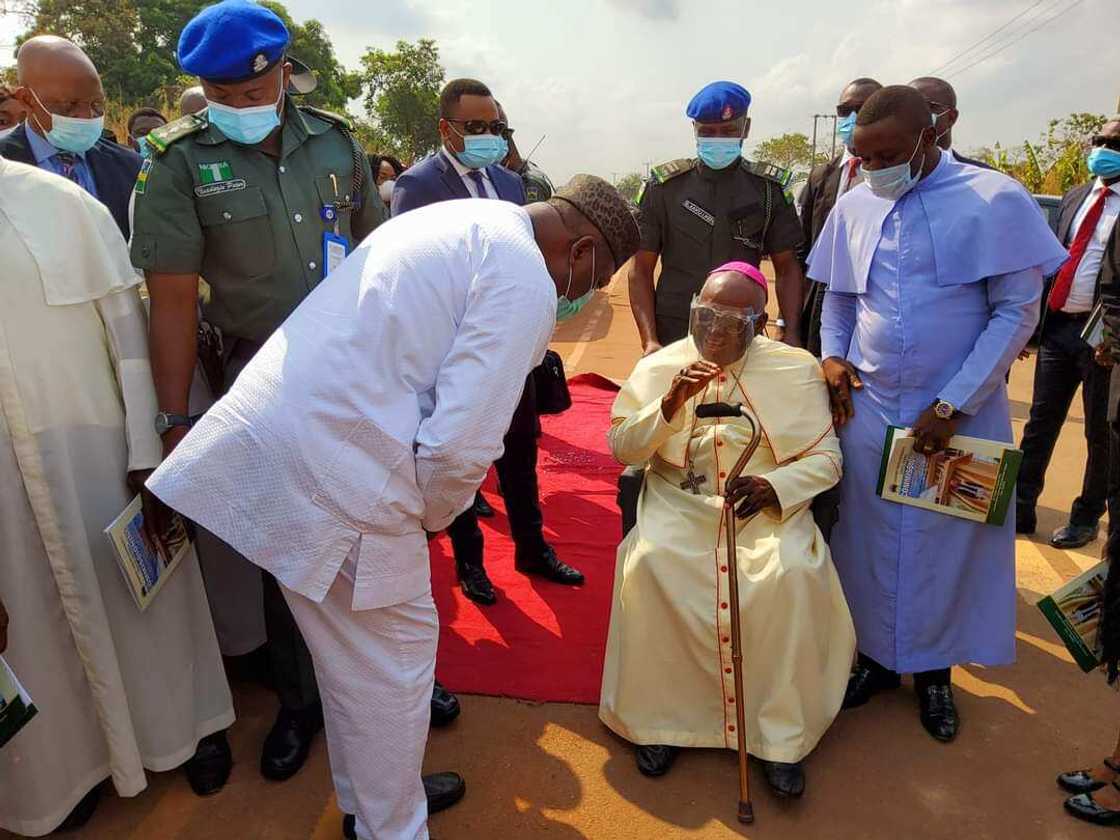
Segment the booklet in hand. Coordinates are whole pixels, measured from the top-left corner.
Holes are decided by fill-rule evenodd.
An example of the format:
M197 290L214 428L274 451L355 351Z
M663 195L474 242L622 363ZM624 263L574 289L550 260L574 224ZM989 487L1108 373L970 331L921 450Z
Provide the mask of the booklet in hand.
M1003 525L1014 493L1015 483L1022 459L1022 452L1009 444L964 436L952 436L946 449L931 455L921 454L914 449L915 440L910 429L891 426L887 428L877 491L884 500L905 504L990 525Z
M17 680L14 673L4 659L0 656L0 748L4 747L38 712L30 697Z
M1086 673L1099 666L1101 662L1100 626L1105 582L1109 564L1105 560L1058 589L1052 594L1039 601L1037 606L1055 630L1078 665Z
M144 612L189 550L190 542L185 523L181 516L174 514L169 527L155 546L151 544L145 531L141 498L138 494L124 510L104 531L114 548L118 566L138 608Z

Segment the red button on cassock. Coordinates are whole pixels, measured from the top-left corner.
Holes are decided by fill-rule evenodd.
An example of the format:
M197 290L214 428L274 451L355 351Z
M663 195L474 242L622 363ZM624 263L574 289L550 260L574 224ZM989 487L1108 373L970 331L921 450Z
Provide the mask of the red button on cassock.
M725 602L720 604L721 609L725 610L728 608L728 604Z

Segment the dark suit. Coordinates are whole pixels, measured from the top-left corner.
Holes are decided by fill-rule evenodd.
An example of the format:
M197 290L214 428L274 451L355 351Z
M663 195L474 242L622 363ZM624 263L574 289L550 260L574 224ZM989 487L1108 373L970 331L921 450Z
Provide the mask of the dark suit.
M803 269L807 269L807 259L812 247L820 233L828 216L835 204L843 170L841 153L831 160L812 169L798 199L799 213L803 231L803 241L797 253ZM821 355L820 321L825 289L823 284L810 282L802 313L803 336L806 348L817 357Z
M1108 414L1109 372L1095 363L1092 350L1080 337L1089 313L1075 315L1048 310L1044 296L1038 357L1036 364L1032 405L1021 445L1024 455L1017 486L1018 503L1021 510L1033 510L1044 485L1045 473L1077 388L1081 385L1085 418L1085 434L1088 452L1081 494L1073 503L1069 520L1072 525L1094 526L1105 510L1109 489L1109 441ZM1075 216L1092 189L1093 183L1073 188L1062 197L1055 234L1067 248L1076 232L1072 229ZM1117 283L1115 260L1117 231L1114 225L1096 281L1094 305L1100 300L1104 288L1113 289Z
M129 201L141 166L141 158L134 151L103 138L84 155L92 174L99 200L108 208L126 240L130 237L128 214ZM0 142L0 157L34 166L37 164L27 137L28 130L26 121Z
M504 440L505 449L496 466L508 514L511 533L519 550L537 554L544 549L543 526L536 472L539 426L534 378L531 373ZM459 174L441 152L408 169L396 181L391 206L392 216L439 201L471 198L470 193ZM481 565L483 560L483 536L472 507L455 520L448 529L457 563L465 565ZM522 179L516 174L496 164L485 170L500 199L523 205L526 198Z

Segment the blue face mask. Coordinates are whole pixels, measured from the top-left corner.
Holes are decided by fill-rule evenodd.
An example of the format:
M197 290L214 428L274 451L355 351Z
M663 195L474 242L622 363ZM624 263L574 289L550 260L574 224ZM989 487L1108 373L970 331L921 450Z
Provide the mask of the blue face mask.
M556 322L561 323L577 315L591 299L595 291L595 250L593 246L592 257L592 282L587 292L572 302L567 296L571 289L573 274L573 264L570 260L567 289L563 295L559 297L557 304Z
M497 163L503 159L508 151L508 145L502 137L490 134L463 136L465 150L455 153L459 161L469 169L481 169Z
M48 111L51 115L52 127L50 131L42 131L45 138L56 149L77 154L83 154L91 149L101 137L104 129L104 117L78 118L58 115ZM42 110L47 111L36 93L31 90ZM32 117L41 131L43 127L32 113Z
M846 147L850 148L856 124L857 114L855 111L846 116L838 119L836 126L838 136Z
M912 189L920 181L921 169L916 173L911 172L911 165L921 146L923 137L919 136L918 144L907 162L873 171L861 167L861 172L871 191L878 197L896 201Z
M712 137L697 137L696 141L698 157L707 167L717 170L725 169L741 158L742 138Z
M498 162L504 161L508 157L510 150L509 143L507 139L503 137L500 138L501 144L501 153Z
M1087 168L1095 176L1108 179L1120 176L1120 152L1102 147L1094 147L1090 152L1087 158Z
M279 106L283 96L283 77L281 73L281 89L276 101L269 105L236 108L207 100L209 120L226 138L243 145L255 145L263 141L280 125Z

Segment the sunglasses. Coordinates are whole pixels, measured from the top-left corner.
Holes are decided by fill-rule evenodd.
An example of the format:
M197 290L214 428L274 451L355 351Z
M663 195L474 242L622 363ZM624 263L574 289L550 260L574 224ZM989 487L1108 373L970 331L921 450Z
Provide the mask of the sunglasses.
M470 120L450 119L449 117L448 122L462 125L466 135L481 135L489 133L498 136L504 136L509 129L507 123L501 120L496 120L488 122L484 120Z
M837 117L844 118L852 114L858 114L859 111L859 107L844 105L837 105L836 110Z
M1097 135L1092 138L1091 143L1093 147L1102 148L1106 148L1120 153L1120 138L1112 137L1107 137L1103 135Z

